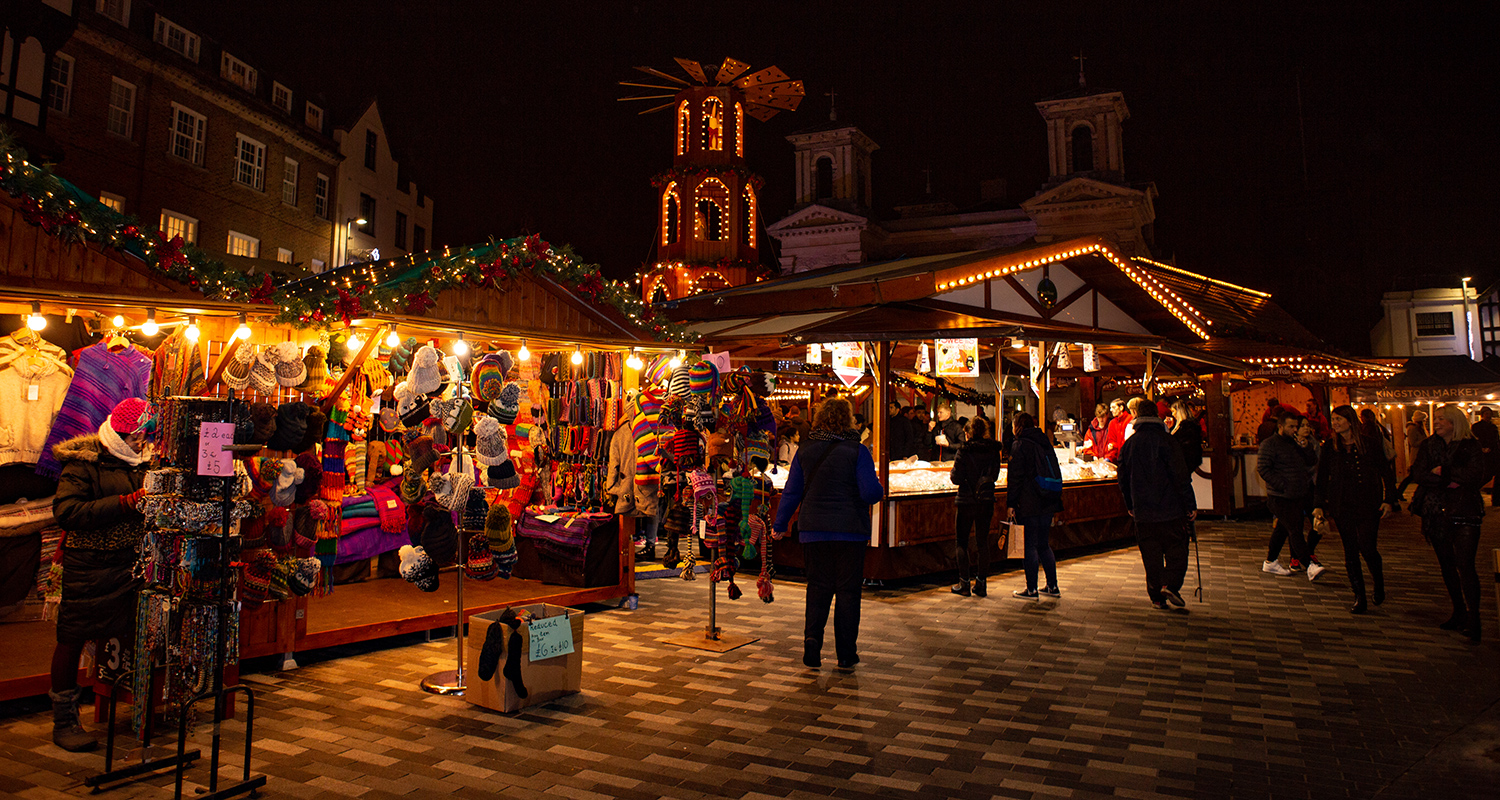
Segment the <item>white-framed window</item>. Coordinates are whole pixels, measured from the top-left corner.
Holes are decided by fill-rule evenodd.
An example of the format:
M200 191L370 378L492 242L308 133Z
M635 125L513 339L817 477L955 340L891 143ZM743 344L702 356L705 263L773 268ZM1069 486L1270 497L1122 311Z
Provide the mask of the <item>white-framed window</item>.
M228 233L227 252L231 255L250 257L254 258L259 256L260 241L256 238L231 230Z
M193 33L157 14L154 29L154 40L195 63L199 60L200 44L200 37Z
M206 117L174 102L172 106L171 155L195 165L202 166L206 131Z
M257 70L225 51L221 58L221 77L245 90L253 93L257 90L258 76Z
M291 92L289 88L277 82L273 81L272 96L272 103L287 113L291 113L292 109L292 101Z
M293 253L291 250L284 248L278 248L276 260L280 263L289 264L293 263Z
M323 130L323 109L310 102L306 104L305 119L306 125L320 132Z
M128 26L130 14L130 0L97 0L96 7L96 12L119 24Z
M108 192L100 192L99 197L100 203L108 207L118 213L124 213L124 197Z
M292 206L296 206L298 202L298 186L299 164L295 159L285 158L283 175L282 196L283 202Z
M199 221L196 219L164 208L161 213L160 230L170 239L176 236L181 236L184 242L191 244L197 244Z
M329 215L329 202L330 180L328 176L320 173L316 175L314 202L314 212L317 217L327 219Z
M107 130L111 133L130 139L133 131L133 121L136 93L135 85L115 77L112 79L107 120Z
M311 259L310 263L311 265L311 271L314 273L320 273L325 270L326 264L324 260L318 259Z
M242 134L237 134L235 169L235 181L254 189L264 191L265 145Z
M58 114L67 115L70 110L74 71L74 58L59 52L54 55L50 72L48 104L51 111Z

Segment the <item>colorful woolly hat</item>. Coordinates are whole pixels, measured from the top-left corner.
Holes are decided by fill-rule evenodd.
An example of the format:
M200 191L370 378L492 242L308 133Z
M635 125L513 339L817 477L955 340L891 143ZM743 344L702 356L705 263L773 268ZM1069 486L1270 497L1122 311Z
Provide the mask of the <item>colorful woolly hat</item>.
M437 566L421 546L404 545L399 550L400 563L399 572L402 578L413 584L421 591L432 592L438 589L439 575Z
M475 362L471 375L471 388L475 399L488 403L497 400L509 374L511 363L510 353L504 351L484 355Z
M381 431L388 434L399 432L402 428L401 419L395 408L391 406L383 407L377 416L377 422Z
M642 386L661 386L667 382L671 373L670 363L672 354L662 353L653 358L641 372L641 378Z
M391 352L388 361L388 368L391 375L404 375L409 371L413 357L418 348L418 341L413 337L409 337Z
M309 594L318 584L322 569L320 560L315 557L308 557L293 560L287 574L287 585L293 595L302 596Z
M486 467L495 466L508 458L506 451L506 438L499 422L494 417L482 416L474 423L476 442L474 453L477 461Z
M496 401L492 404L490 413L503 425L514 424L519 411L521 391L519 385L513 381L504 385L499 394Z
M705 360L688 367L689 390L695 394L707 394L716 390L718 381L718 368L712 363Z
M407 382L418 396L438 390L442 386L443 378L440 353L430 345L421 345L412 360L412 364L407 376Z
M488 539L482 531L471 534L462 534L467 536L467 543L466 562L464 567L466 575L471 579L485 581L494 579L498 573L495 562L494 555L491 550Z
M228 387L237 391L242 391L249 386L251 379L251 374L256 358L254 347L246 343L241 343L235 350L233 357L226 366L221 378Z
M249 409L254 428L250 441L255 443L266 444L275 434L277 427L277 407L268 403L252 403Z
M328 378L328 372L325 353L317 344L309 346L307 351L302 360L305 370L305 378L299 387L306 392L316 392L321 389L323 382Z
M770 463L770 447L769 440L764 432L758 432L745 441L745 459L761 470L767 469Z
M461 519L461 530L468 533L483 532L489 510L489 506L485 498L484 490L480 488L471 488L464 504Z
M683 396L689 394L691 390L691 380L689 367L682 365L672 370L668 383L668 390L669 394L677 396Z
M303 402L288 402L280 405L277 409L275 431L265 445L272 450L295 451L307 433L309 407Z
M293 388L303 384L307 377L307 370L301 359L301 350L295 342L287 341L275 345L276 358L275 371L277 384L286 388Z
M119 401L110 412L107 420L110 428L122 438L144 430L153 430L155 423L155 408L145 399L132 397Z

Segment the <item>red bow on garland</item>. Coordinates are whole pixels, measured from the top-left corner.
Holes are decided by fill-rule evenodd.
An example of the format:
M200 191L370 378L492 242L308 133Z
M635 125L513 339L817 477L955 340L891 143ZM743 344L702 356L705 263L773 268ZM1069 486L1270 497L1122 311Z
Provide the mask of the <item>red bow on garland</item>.
M346 326L353 318L363 316L364 310L359 296L365 289L365 285L361 284L353 294L342 288L338 289L339 300L337 302L336 309Z

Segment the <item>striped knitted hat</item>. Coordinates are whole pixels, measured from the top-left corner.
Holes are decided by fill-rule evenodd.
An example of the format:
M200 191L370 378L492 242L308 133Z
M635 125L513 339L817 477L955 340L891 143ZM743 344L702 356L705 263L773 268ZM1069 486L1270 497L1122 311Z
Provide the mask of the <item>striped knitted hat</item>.
M503 351L498 354L487 354L476 360L471 375L471 386L474 398L487 403L492 402L498 399L505 384L508 371L501 357L509 355Z
M649 364L641 373L641 386L659 386L665 383L670 376L671 369L670 365L671 355L664 353L653 358Z
M717 388L718 376L717 367L708 361L702 361L687 368L690 391L695 394L706 394L712 392Z
M686 366L680 366L670 372L672 373L668 382L668 390L669 394L679 396L687 395L691 390L691 385L690 368Z

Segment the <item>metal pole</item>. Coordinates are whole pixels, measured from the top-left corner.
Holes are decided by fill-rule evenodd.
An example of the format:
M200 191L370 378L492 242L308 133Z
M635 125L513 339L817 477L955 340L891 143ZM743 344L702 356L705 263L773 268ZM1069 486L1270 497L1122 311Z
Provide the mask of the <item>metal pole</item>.
M716 623L716 589L711 572L710 580L706 581L709 589L709 617L706 632L706 638L716 641L719 637L719 629ZM719 550L714 548L712 564L717 564Z

